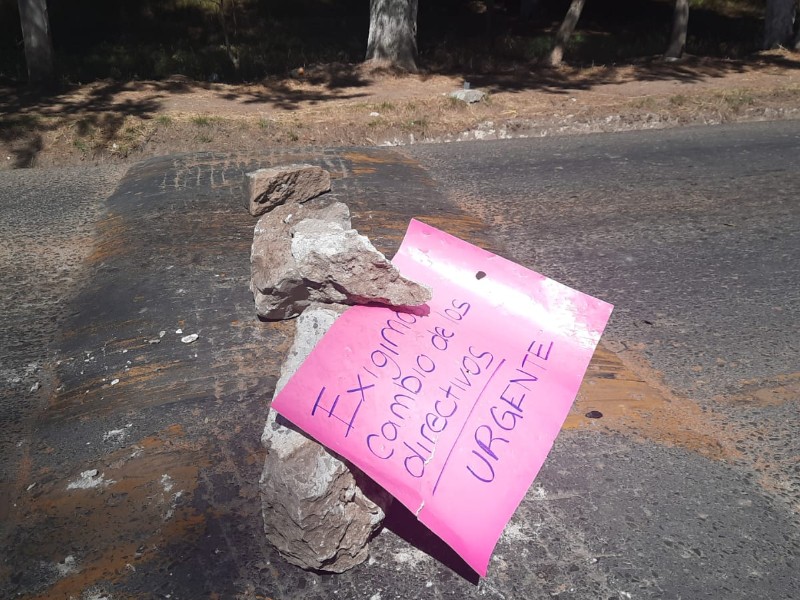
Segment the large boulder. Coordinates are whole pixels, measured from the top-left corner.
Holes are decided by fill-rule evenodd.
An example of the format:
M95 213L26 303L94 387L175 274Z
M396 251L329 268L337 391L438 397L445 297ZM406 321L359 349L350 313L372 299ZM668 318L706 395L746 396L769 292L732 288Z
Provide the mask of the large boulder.
M304 568L334 572L342 572L364 561L369 555L369 541L380 526L391 497L364 475L316 442L298 431L271 410L261 440L268 452L260 482L263 514L266 537L289 562ZM346 306L311 306L297 319L295 340L283 365L276 389L276 396Z

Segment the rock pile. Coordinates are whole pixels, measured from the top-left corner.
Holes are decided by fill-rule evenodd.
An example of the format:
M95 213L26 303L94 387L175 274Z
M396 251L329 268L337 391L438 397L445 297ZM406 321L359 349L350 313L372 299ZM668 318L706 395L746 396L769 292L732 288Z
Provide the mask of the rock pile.
M267 538L289 562L305 568L335 572L342 572L364 561L368 555L368 542L382 523L390 498L381 488L318 443L295 430L274 412L270 411L262 438L267 453L260 483L264 523ZM345 307L313 305L297 318L294 342L282 367L275 394L278 394Z
M258 315L266 320L297 317L294 343L282 367L276 396L348 304L383 304L391 306L419 306L431 299L431 289L402 277L395 267L364 237L351 227L349 209L343 203L326 201L325 196L310 202L331 179L327 171L308 165L293 165L249 172L248 206L252 215L262 215L255 227L251 256L251 286ZM380 526L391 497L364 475L271 411L261 439L268 452L260 482L265 533L269 540L289 562L305 568L335 572L345 571L368 558L368 541Z
M337 202L330 204L281 205L261 217L256 225L251 253L251 287L259 317L271 320L293 318L313 303L369 304L378 303L393 306L419 306L431 299L430 289L402 277L395 267L368 240L351 227L349 211L346 205Z

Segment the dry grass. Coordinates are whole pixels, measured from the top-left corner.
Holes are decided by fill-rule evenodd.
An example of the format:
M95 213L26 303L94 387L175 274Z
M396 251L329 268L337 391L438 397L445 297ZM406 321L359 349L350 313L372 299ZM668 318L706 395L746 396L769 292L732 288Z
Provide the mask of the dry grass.
M772 63L761 69L710 72L707 64L690 71L683 65L678 77L653 68L646 79L635 67L620 68L566 69L546 75L546 83L517 89L497 84L484 102L468 105L445 94L459 85L459 79L383 76L370 80L367 87L340 88L332 95L328 82L293 81L257 86L202 86L173 93L146 83L123 89L99 108L91 99L98 86L83 88L56 104L33 106L0 116L0 146L6 158L1 168L70 164L89 161L123 160L193 150L248 151L271 147L403 144L427 140L469 138L469 132L481 131L481 136L542 135L771 118L800 118L800 77L793 63L783 68ZM147 105L149 109L132 111L131 106ZM160 101L147 104L153 96Z

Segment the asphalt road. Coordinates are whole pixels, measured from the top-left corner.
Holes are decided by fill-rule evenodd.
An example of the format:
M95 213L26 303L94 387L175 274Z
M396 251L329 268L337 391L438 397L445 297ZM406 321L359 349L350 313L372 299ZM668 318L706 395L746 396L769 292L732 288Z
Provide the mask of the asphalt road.
M3 230L1 383L2 467L0 590L6 597L399 598L800 598L800 439L798 435L800 284L800 121L627 134L421 146L401 150L270 152L257 156L192 155L149 160L133 167L0 173L0 213ZM307 159L334 172L334 193L351 206L355 225L390 254L410 217L416 216L616 305L614 313L568 424L496 549L487 578L476 583L448 551L398 512L373 543L370 562L340 576L304 572L283 562L261 537L257 482L263 455L257 441L291 327L256 322L247 292L250 217L242 210L242 175L253 166ZM92 488L75 487L84 471L97 469ZM191 347L177 341L178 329L201 336ZM588 409L603 411L601 420L582 417Z
M656 340L684 348L684 352L647 351L672 387L702 398L734 391L743 379L765 379L796 371L800 349L800 233L797 228L800 211L800 128L795 121L712 128L687 128L636 134L597 135L475 144L415 146L407 151L424 165L460 205L484 218L513 258L559 280L617 303L609 337L653 346ZM691 368L718 359L726 363L709 374Z
M84 262L93 248L97 222L104 211L104 203L128 168L117 166L90 168L77 167L40 171L5 171L0 176L0 235L3 241L0 251L0 294L3 310L0 326L0 424L4 433L0 438L0 447L5 452L10 444L16 444L25 422L37 409L31 406L40 404L41 397L30 390L43 384L59 330L65 319L69 304L85 281L88 271ZM4 469L1 476L5 485L9 480L9 471Z

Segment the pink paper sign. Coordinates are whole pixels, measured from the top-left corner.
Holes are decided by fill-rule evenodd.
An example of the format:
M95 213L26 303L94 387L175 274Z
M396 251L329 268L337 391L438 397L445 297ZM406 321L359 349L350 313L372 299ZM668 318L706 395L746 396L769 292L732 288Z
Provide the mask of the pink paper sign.
M431 286L434 297L423 312L401 312L379 307L352 307L338 319L272 404L273 408L330 449L351 461L417 515L418 519L450 545L479 574L485 576L490 556L503 530L538 473L572 405L586 369L613 307L413 219L393 263L405 276Z

